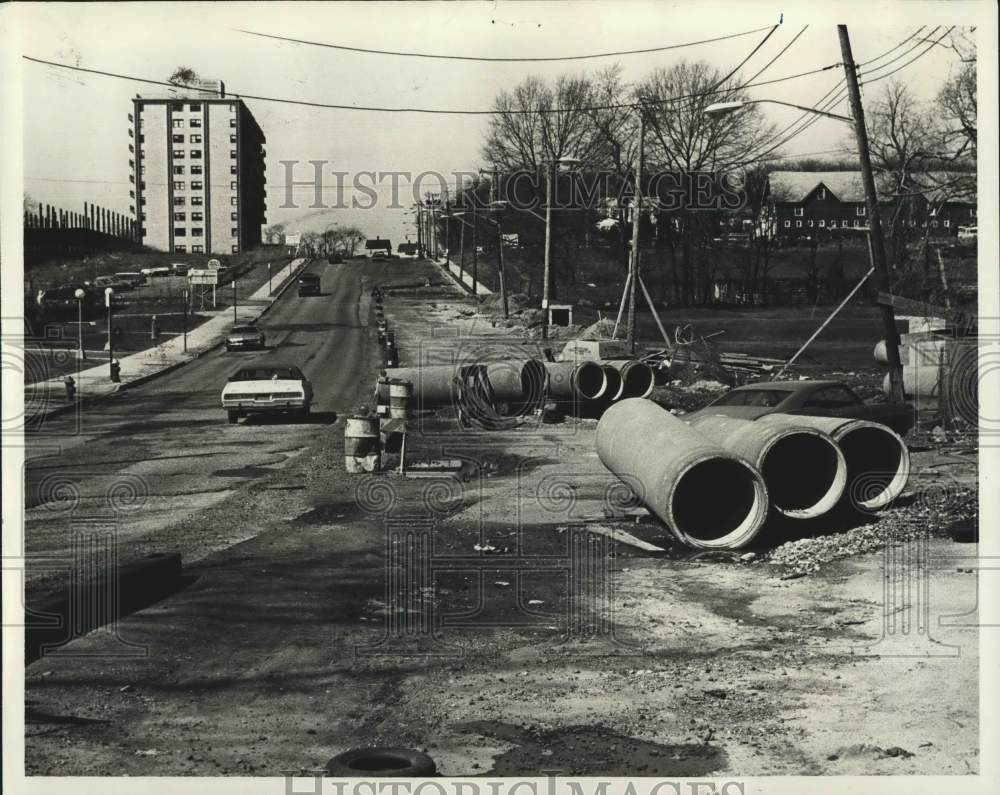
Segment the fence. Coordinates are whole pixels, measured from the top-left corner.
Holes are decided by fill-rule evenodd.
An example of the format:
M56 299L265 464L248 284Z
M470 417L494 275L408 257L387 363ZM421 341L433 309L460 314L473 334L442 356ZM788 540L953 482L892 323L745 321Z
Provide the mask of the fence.
M92 231L131 241L138 241L135 220L121 213L115 212L91 203L83 202L83 213L56 207L50 204L40 203L36 210L26 210L24 214L24 229L80 229Z

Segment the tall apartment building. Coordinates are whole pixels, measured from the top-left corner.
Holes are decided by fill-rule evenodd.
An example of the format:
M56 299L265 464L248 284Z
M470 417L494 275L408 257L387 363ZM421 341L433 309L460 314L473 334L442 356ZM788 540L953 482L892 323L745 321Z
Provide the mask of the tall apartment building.
M129 143L133 205L142 244L161 251L218 254L235 254L260 244L266 209L264 133L242 100L226 97L224 84L219 81L202 81L194 88L179 87L161 96L135 96L129 134L134 143Z

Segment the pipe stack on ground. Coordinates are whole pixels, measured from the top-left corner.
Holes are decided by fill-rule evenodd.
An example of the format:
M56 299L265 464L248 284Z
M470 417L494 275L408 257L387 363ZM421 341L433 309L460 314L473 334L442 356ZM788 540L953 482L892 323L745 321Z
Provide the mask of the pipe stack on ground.
M847 474L845 494L853 506L867 512L876 511L888 506L905 488L910 468L909 452L904 441L896 432L884 425L863 420L802 415L770 414L762 417L755 422L782 425L791 423L817 429L830 435L839 446L845 459Z
M530 405L538 405L543 400L548 382L547 369L542 361L528 358L485 363L485 376L491 392L491 396L496 402Z
M691 420L690 426L732 453L748 460L760 471L768 490L771 506L780 513L794 519L815 518L833 509L842 497L847 483L847 469L845 457L836 442L825 432L797 422L797 416L782 415L787 421L776 420L768 424L719 415L704 415Z
M575 362L545 362L545 368L548 374L548 388L550 397L558 401L590 401L600 399L608 388L607 378L602 366L592 361Z
M642 398L647 397L651 394L655 385L655 375L652 369L644 363L636 360L607 360L603 363L613 367L620 373L622 382L622 398L638 397Z
M724 549L744 547L757 535L767 517L769 500L762 476L753 465L708 440L700 433L651 401L639 398L628 398L614 404L604 414L597 426L597 452L602 463L636 493L637 497L684 543L700 549Z

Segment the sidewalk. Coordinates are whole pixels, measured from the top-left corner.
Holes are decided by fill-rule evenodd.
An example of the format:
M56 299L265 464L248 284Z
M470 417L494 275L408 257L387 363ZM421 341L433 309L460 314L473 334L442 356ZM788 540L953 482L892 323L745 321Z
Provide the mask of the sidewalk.
M453 262L448 258L444 258L440 260L430 259L440 266L454 278L456 282L468 292L471 293L473 284L471 274L467 272L462 272L460 265ZM481 281L476 284L475 294L479 296L484 296L493 295L494 291L486 287Z
M299 257L272 277L273 297L266 283L236 307L236 321L231 307L210 313L212 318L186 333L187 343L185 352L183 335L178 335L153 348L120 358L120 384L110 381L108 362L72 374L76 384L76 402L108 395L184 365L222 342L233 325L251 323L263 314L293 281L291 277L306 260ZM25 385L25 413L28 420L65 410L74 405L65 399L65 389L62 377Z

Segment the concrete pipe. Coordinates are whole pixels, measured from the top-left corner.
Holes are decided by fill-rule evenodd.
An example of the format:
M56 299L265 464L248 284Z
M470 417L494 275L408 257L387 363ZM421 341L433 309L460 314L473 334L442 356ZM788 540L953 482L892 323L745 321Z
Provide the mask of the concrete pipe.
M842 497L847 483L847 469L844 455L832 437L820 430L797 424L794 416L786 415L788 423L776 421L767 424L719 415L707 415L694 418L690 425L730 452L742 457L754 464L762 474L768 490L771 505L780 513L793 519L807 519L820 516L834 508Z
M606 381L606 389L600 399L602 401L609 404L623 397L624 381L619 370L610 364L602 363L601 365Z
M556 400L564 401L573 400L594 400L603 396L608 386L607 378L603 369L599 364L591 361L577 362L564 362L544 363L549 377L548 383L549 395Z
M889 427L869 421L843 418L800 415L771 414L760 418L757 422L783 424L789 422L817 429L829 434L840 447L847 467L846 495L853 505L865 511L876 511L888 506L905 488L910 469L909 451L903 439Z
M649 400L631 397L612 405L603 415L597 426L597 452L602 463L636 493L653 514L661 519L682 542L699 549L726 549L743 547L757 535L767 518L769 499L762 476L752 464L711 442L701 433Z
M622 393L622 398L639 397L648 397L652 392L655 382L655 374L650 366L635 360L606 360L606 364L610 365L619 371L623 382Z
M941 385L940 380L941 371L939 366L904 366L902 370L904 398L923 400L939 400ZM887 395L891 395L891 386L888 372L883 379L883 392Z
M485 364L486 380L490 387L493 399L502 403L524 403L539 404L544 396L548 378L547 371L543 362L535 359L512 359L507 361L490 362Z
M461 368L454 365L431 365L424 367L412 367L394 368L390 371L383 371L382 375L401 381L407 381L413 384L413 399L420 408L453 404L455 400L454 381L460 374Z

